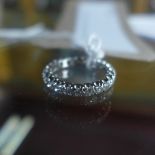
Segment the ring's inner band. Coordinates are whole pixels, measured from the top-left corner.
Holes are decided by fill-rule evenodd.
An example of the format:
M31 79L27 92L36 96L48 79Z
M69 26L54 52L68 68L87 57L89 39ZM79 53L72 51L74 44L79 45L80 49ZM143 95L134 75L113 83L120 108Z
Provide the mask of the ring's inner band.
M104 68L100 68L102 67L96 69L94 68L88 68L84 62L80 63L75 63L70 66L68 65L63 66L63 62L62 61L62 66L54 72L54 75L59 78L61 78L71 83L80 83L78 84L86 83L90 83L97 80L101 80L105 78L105 70L102 69Z

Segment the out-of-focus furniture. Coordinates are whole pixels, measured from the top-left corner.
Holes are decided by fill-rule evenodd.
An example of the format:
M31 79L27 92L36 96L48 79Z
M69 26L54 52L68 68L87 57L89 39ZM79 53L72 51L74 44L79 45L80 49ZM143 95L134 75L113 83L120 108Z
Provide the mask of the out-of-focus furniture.
M28 24L33 24L37 21L38 17L36 10L36 1L34 0L21 0L19 1L23 12L24 12L24 16L27 24L30 25Z
M57 31L61 32L62 31L70 32L74 35L72 40L75 45L79 46L84 47L84 43L86 43L88 37L95 32L95 33L99 34L105 44L104 48L107 52L105 53L109 56L112 56L125 58L132 59L150 61L155 58L154 57L154 52L151 48L132 32L126 20L128 16L126 6L122 0L118 1L99 1L95 3L93 2L95 1L82 1L84 0L74 1L68 0L65 5L64 7L64 11L57 26ZM109 22L109 20L103 20L106 18L101 18L105 16L109 19L116 19ZM100 13L97 17L95 13L99 10ZM123 44L125 48L123 50L122 47L122 42L124 42ZM101 13L102 15L99 20L99 18L98 18ZM93 21L95 18L95 25L93 25L94 21ZM115 38L115 37L117 33L118 38ZM86 14L89 14L88 18L87 18ZM120 41L119 40L121 41L116 44L116 41ZM116 25L112 28L111 25ZM103 9L106 12L102 12ZM91 12L95 12L92 15ZM100 9L101 5L103 7ZM113 43L111 41L115 40ZM67 43L69 44L67 45L71 44L73 43ZM122 48L118 48L118 46L121 47ZM113 52L113 51L117 51L118 52ZM111 45L112 43L113 45L112 47ZM132 49L131 51L129 50ZM131 52L126 52L129 51ZM132 50L132 55L131 53ZM147 55L146 53L147 50ZM95 9L94 8L95 5Z
M1 0L0 3L0 27L2 24L3 12L3 0Z
M149 10L149 1L151 0L132 0L133 6L133 11L136 13L140 13L145 12Z

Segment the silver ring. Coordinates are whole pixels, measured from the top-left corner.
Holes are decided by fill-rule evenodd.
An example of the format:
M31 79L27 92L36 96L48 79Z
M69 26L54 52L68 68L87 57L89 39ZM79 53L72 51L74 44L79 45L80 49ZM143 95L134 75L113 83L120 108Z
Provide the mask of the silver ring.
M87 65L86 64L87 59L84 57L68 57L70 58L59 59L51 61L48 65L45 66L42 73L43 80L46 87L47 88L51 91L58 94L68 96L83 96L87 97L100 94L104 94L104 95L110 91L113 86L116 78L116 74L115 69L112 67L113 66L104 60L98 59L100 60L95 60L90 67L90 68L95 70L99 68L102 69L103 69L105 75L104 79L91 82L92 83L83 83L81 84L68 82L67 80L62 77L58 77L56 73L57 72L60 70L72 67L75 65L77 65L80 63Z

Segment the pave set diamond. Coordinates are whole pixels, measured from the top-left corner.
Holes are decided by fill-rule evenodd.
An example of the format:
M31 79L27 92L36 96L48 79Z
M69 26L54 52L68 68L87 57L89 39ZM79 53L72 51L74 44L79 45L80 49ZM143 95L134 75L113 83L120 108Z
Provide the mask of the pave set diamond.
M111 89L115 81L116 75L116 73L114 69L110 64L103 60L96 60L92 66L96 69L101 68L104 68L103 69L105 73L105 78L102 80L95 81L90 83L76 84L75 84L68 82L62 78L56 76L55 73L57 71L71 67L80 63L86 64L86 58L84 57L69 57L71 58L67 58L55 60L49 63L44 69L42 75L45 86L50 90L55 92L56 93L64 95L73 96L91 96L97 94L105 93Z

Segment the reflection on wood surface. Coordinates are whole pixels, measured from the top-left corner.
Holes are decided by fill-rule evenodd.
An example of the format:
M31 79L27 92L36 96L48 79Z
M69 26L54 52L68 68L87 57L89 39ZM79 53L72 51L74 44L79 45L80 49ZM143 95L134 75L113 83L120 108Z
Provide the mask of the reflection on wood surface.
M10 57L7 51L8 51L8 49L4 47L3 46L0 50L0 83L3 82L4 82L8 81L11 77L12 73L10 61Z

